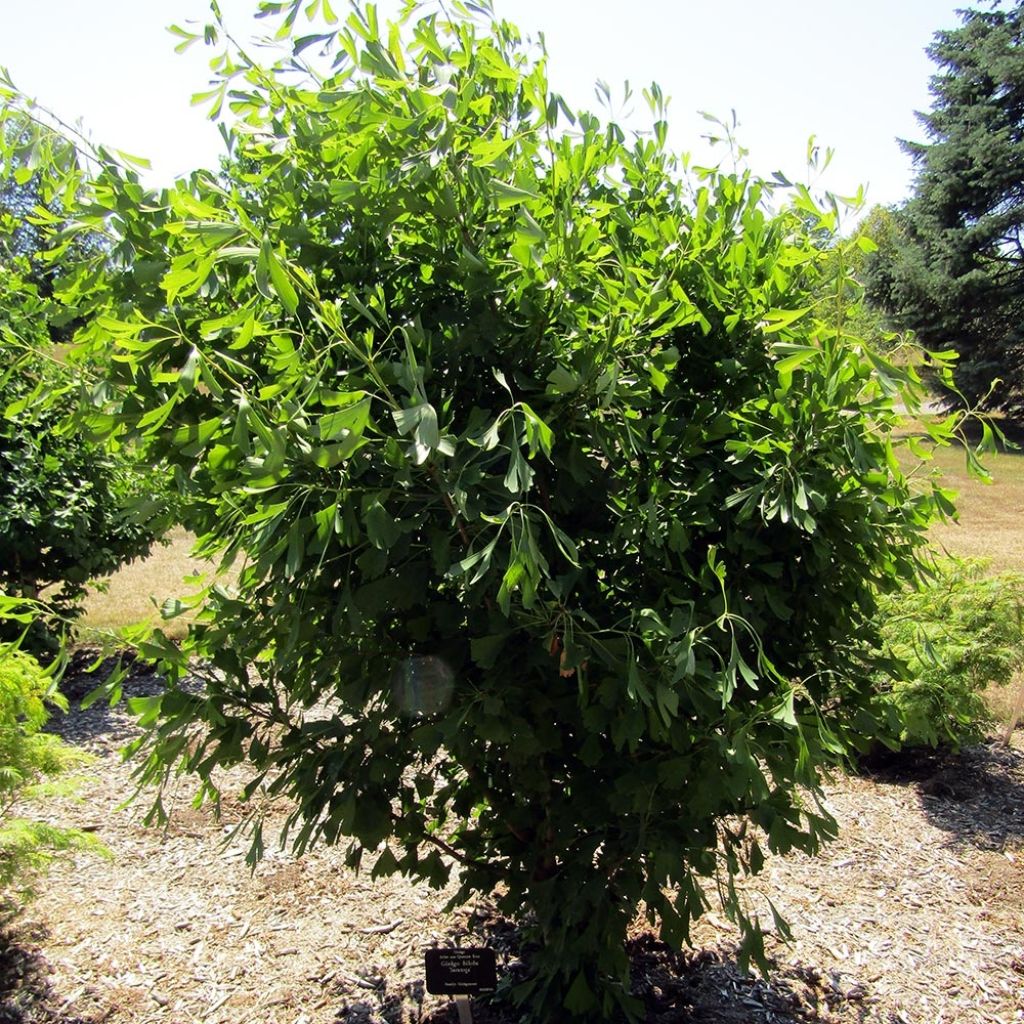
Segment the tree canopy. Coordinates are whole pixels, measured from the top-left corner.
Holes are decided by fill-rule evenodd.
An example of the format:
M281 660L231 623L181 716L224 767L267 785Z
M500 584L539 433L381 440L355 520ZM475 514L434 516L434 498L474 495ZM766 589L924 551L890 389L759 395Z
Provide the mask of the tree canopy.
M1024 53L1021 36L1024 5L1018 2L964 11L962 26L937 32L927 52L939 68L931 80L932 108L918 115L929 141L903 143L914 162L916 173L913 197L899 212L900 246L888 257L871 261L869 297L892 313L899 327L912 329L926 348L953 348L961 355L954 377L964 399L1018 414L1024 410L1024 177Z
M38 653L55 653L57 633L79 612L87 583L148 552L160 527L151 515L161 504L155 500L149 513L139 515L138 498L157 498L167 487L149 470L143 471L131 450L111 450L72 421L84 382L95 374L95 367L67 365L61 350L80 323L74 304L53 298L58 278L86 265L89 273L103 273L104 250L94 233L70 231L63 243L58 239L66 224L63 201L27 165L25 124L10 121L4 126L9 158L8 174L0 181L0 590L8 595L35 598L47 587L49 615L38 618L24 643ZM0 638L14 639L24 627L0 622ZM45 252L53 244L61 250L60 263L48 259Z
M91 311L75 341L107 368L81 420L115 444L141 437L173 475L185 525L199 535L201 550L241 564L236 588L213 587L166 610L203 605L180 651L157 632L141 648L162 659L168 690L132 704L149 730L136 746L148 782L185 770L215 799L217 767L248 761L255 775L243 796L288 795L295 803L288 831L295 848L346 841L348 862L444 884L455 871L460 899L495 890L501 907L531 928L537 950L511 995L539 1021L636 1015L622 940L639 905L676 946L715 891L745 932L744 955L760 954L759 908L744 906L735 880L764 864L764 849L814 851L835 827L820 798L818 771L880 732L870 681L876 595L914 577L930 517L952 509L941 487L911 487L900 465L897 404L920 400L921 382L851 334L841 314L849 283L829 241L837 210L799 185L784 193L742 169L693 168L666 149L665 98L650 86L651 130L635 137L549 92L543 51L481 4L453 3L451 16L409 8L394 26L359 5L338 25L327 2L263 4L280 15L279 60L260 65L229 43L209 99L233 146L220 174L198 172L158 195L143 189L134 170L99 152L86 174L53 142L50 174L84 191L73 225L111 236L104 273L80 270L61 292ZM252 858L264 847L255 821Z

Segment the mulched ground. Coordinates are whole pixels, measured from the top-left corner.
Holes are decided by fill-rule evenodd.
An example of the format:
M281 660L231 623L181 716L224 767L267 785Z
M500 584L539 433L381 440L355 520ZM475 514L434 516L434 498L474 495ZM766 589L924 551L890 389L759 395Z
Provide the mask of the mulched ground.
M484 903L445 916L446 895L396 879L374 881L343 868L341 851L318 850L299 860L273 849L252 874L244 862L246 843L225 841L241 810L228 800L223 821L190 807L184 782L168 828L143 827L144 802L120 808L135 789L117 751L134 730L123 710L96 705L53 720L55 732L98 755L80 799L47 805L49 821L92 829L112 851L113 862L82 856L57 866L41 884L39 897L0 935L0 1024L291 1024L455 1022L454 1005L423 990L423 950L434 944L490 944L498 953L500 971L514 969L518 951L516 929ZM638 924L631 945L635 989L646 999L648 1021L660 1024L978 1024L1024 1022L1024 754L1018 731L1015 747L979 746L957 755L881 765L872 776L835 778L826 789L830 805L841 825L841 837L817 860L798 855L772 858L746 891L755 908L767 893L793 928L793 942L769 941L776 968L768 981L741 975L735 964L735 932L714 913L699 922L695 951L676 955ZM515 1019L497 1008L473 1005L477 1024L505 1024ZM158 681L142 675L129 684L133 693L154 692Z

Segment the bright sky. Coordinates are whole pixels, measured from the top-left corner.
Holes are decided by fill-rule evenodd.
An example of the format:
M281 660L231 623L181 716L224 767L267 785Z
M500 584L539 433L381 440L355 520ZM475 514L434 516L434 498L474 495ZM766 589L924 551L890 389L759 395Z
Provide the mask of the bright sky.
M895 139L923 137L913 112L929 108L928 79L935 69L923 52L935 30L959 25L955 10L964 0L741 0L495 0L496 11L528 33L546 33L551 84L573 105L598 110L592 84L601 77L619 97L624 79L633 84L638 128L647 110L639 89L655 80L672 100L669 110L671 144L705 162L709 152L700 140L710 127L697 113L706 110L726 119L736 110L740 142L750 150L750 163L763 175L777 169L803 181L808 136L837 151L822 186L846 195L865 184L869 203L894 203L907 196L912 172ZM20 88L70 121L80 119L94 139L151 159L154 185L197 166L214 164L221 147L220 136L188 100L210 80L206 62L214 54L198 44L184 56L175 55L167 24L208 21L208 0L0 0L0 60ZM253 21L257 0L220 0L228 24L240 38L267 32L268 21ZM332 0L340 14L346 0Z

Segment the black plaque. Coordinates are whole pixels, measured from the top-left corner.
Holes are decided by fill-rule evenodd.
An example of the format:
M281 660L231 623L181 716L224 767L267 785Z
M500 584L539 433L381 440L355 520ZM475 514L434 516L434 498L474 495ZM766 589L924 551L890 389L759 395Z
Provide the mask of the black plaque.
M473 995L494 991L496 984L496 962L494 950L485 947L481 948L433 948L425 951L426 988L429 993L445 995Z

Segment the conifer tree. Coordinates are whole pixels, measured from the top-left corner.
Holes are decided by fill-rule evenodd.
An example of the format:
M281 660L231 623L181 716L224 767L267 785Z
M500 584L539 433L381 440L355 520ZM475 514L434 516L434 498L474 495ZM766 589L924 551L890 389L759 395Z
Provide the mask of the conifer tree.
M1014 413L1024 410L1024 245L1024 52L1020 51L1024 3L995 3L962 12L962 26L937 32L927 52L939 68L931 81L932 109L918 116L929 141L902 143L917 167L914 195L901 212L902 245L887 258L880 254L870 266L869 297L893 314L898 326L913 329L926 349L954 348L961 354L955 380L967 400ZM989 394L997 378L1001 383Z

